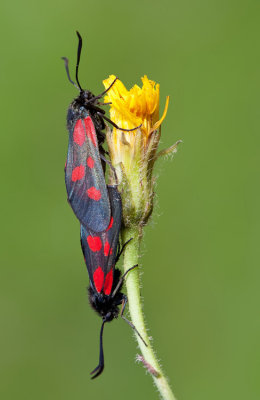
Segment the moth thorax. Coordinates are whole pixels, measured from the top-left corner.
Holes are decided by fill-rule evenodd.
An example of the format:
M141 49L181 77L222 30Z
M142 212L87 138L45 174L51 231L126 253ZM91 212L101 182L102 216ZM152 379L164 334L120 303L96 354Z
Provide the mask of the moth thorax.
M93 93L87 90L84 90L86 91L82 91L80 94L80 96L84 101L88 101L95 97Z

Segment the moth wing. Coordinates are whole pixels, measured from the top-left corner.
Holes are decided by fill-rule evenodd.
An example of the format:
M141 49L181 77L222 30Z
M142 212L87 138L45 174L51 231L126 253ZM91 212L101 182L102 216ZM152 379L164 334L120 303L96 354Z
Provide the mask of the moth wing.
M95 288L97 292L101 292L103 286L104 280L104 268L105 258L103 248L104 247L102 239L102 234L91 231L85 227L81 224L80 234L81 236L81 245L84 258L87 268L91 284Z
M103 291L105 295L110 295L112 290L114 273L114 267L118 249L119 237L121 226L122 210L121 199L120 195L115 187L108 187L108 191L111 204L111 219L108 227L105 232L99 233L93 232L81 225L81 244L90 279L92 286L99 292Z
M110 186L108 188L108 192L110 201L111 209L111 217L109 225L103 235L104 235L103 239L104 243L104 253L106 260L104 271L105 275L108 274L112 267L114 269L118 248L119 240L119 236L121 228L122 212L122 208L121 197L116 187Z
M81 224L93 231L98 232L104 231L109 225L111 213L110 206L105 178L100 158L99 149L95 128L91 118L88 115L86 118L77 120L73 128L70 129L68 151L65 175L65 179L68 197L68 201Z

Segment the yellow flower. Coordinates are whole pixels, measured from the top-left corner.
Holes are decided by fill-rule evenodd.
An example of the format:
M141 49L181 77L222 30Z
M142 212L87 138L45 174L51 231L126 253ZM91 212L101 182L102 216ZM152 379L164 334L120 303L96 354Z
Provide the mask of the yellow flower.
M133 88L128 91L120 80L116 80L107 93L104 99L105 103L111 103L110 108L110 118L119 128L126 129L131 129L138 127L137 129L130 131L121 130L114 127L112 131L107 127L107 141L112 164L115 169L120 186L123 206L123 218L125 226L136 224L140 226L144 225L147 221L152 212L154 191L153 193L154 180L152 177L152 172L155 160L161 155L171 152L175 152L176 145L168 150L156 154L160 138L161 130L161 125L166 115L169 102L169 97L167 97L164 111L162 116L159 120L159 85L145 76L142 79L143 86L134 85ZM109 78L103 81L106 90L116 78L112 74Z
M112 103L110 114L112 121L124 129L131 129L140 125L143 136L144 145L146 145L149 137L152 132L158 129L165 117L168 109L169 97L167 97L164 112L162 117L159 121L159 84L157 84L153 81L148 79L146 75L142 79L143 87L141 88L137 85L136 85L128 91L121 81L117 80L108 92L104 100ZM109 78L103 81L105 88L108 88L115 78L112 74ZM125 132L126 140L129 138L131 142L135 135L135 131L131 132ZM117 133L115 129L113 133Z

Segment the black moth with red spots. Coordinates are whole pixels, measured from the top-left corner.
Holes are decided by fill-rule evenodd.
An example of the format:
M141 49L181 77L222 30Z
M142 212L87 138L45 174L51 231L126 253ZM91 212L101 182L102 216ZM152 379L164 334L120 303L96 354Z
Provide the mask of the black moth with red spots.
M98 96L96 96L89 91L82 89L78 79L78 70L80 59L82 44L82 39L79 33L77 32L79 40L76 71L76 80L77 84L71 80L68 67L68 59L64 57L66 71L70 82L79 89L80 93L78 97L70 104L67 116L67 126L69 133L69 141L67 159L65 169L65 179L68 197L68 201L81 224L90 229L96 232L102 232L108 227L111 215L110 207L104 173L105 167L105 163L102 164L101 157L103 161L105 152L102 146L105 136L103 131L105 127L104 118L105 111L99 108L99 99L104 95L106 91Z
M126 303L127 298L124 294L120 292L123 282L120 278L121 273L119 269L115 269L115 265L120 255L119 242L119 235L121 226L122 208L120 195L115 187L108 187L108 191L111 208L111 218L110 223L106 231L99 233L93 232L81 225L81 244L84 257L88 271L90 280L89 295L89 300L92 307L103 319L100 336L100 356L99 365L92 372L94 378L101 374L104 368L104 364L103 345L102 340L104 324L118 317L119 311L119 305Z
M115 123L105 116L105 111L99 107L102 103L98 102L113 85L117 77L104 92L97 96L87 90L83 90L78 79L78 71L81 53L82 43L82 38L77 31L79 42L78 47L76 71L76 80L77 84L71 80L68 65L68 59L63 57L67 74L69 80L80 92L79 96L70 104L67 116L67 126L69 133L69 142L67 159L65 169L65 179L68 197L68 201L80 222L86 227L96 232L102 232L108 227L110 220L111 213L104 173L106 160L104 156L106 152L102 147L105 137L103 130L105 129L105 120L109 122L118 129L125 131L131 131L140 128L127 129L119 128Z

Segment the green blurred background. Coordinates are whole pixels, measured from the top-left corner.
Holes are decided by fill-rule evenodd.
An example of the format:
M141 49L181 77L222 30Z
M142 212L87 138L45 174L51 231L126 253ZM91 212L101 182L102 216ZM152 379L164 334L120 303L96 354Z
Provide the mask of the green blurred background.
M190 0L184 1L76 1L12 2L3 0L1 10L1 132L2 242L1 301L1 374L0 395L2 399L64 399L158 399L151 379L135 361L137 350L131 329L121 319L106 327L105 336L106 371L98 380L91 381L88 374L97 364L100 321L88 305L86 290L88 278L79 243L79 224L66 201L63 169L67 150L66 109L78 92L67 80L61 56L69 56L73 77L77 47L76 28L84 38L80 78L82 85L97 94L103 90L102 80L112 73L118 76L129 88L145 74L161 84L161 111L167 94L171 96L169 111L164 124L161 149L181 138L184 142L173 161L161 161L156 170L158 176L156 208L151 223L146 228L141 262L145 314L159 357L179 400L259 399L259 332L259 217L259 150L260 140L258 127L259 105L259 1Z

